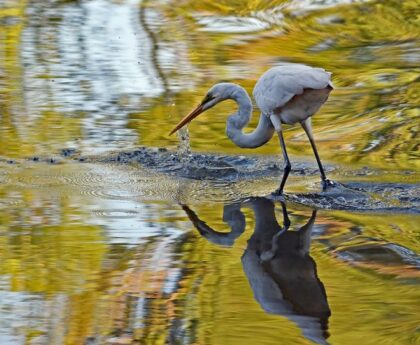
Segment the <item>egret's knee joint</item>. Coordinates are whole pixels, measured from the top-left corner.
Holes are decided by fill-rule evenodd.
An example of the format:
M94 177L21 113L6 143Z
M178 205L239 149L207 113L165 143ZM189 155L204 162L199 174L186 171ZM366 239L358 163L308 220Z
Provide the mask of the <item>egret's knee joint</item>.
M279 135L282 130L282 128L280 119L276 114L275 116L274 114L270 116L270 119L275 130Z

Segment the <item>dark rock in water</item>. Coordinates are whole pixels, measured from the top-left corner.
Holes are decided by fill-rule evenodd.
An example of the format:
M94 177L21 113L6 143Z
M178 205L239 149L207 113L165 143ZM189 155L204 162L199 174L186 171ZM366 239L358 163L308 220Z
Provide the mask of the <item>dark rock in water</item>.
M60 151L61 156L65 157L69 157L74 156L77 152L77 150L72 148L65 148Z
M26 160L27 160L38 163L43 163L54 164L59 163L59 159L58 159L55 157L36 156L26 158ZM10 164L14 164L20 161L8 160L10 161L6 161Z

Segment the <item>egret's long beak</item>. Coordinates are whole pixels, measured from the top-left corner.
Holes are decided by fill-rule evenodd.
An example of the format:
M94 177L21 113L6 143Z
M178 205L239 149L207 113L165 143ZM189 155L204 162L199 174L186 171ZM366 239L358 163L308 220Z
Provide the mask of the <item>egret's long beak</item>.
M203 107L204 103L202 103L198 106L191 112L182 119L169 134L170 136L195 118L204 111Z

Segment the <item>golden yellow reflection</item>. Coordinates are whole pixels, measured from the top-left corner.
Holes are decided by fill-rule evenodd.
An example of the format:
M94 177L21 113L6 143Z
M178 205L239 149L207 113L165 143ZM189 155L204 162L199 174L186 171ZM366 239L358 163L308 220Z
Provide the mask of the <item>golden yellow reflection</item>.
M214 229L229 231L222 219L223 204L211 200L227 197L222 186L215 192L207 185L194 185L194 190L158 177L151 182L137 166L113 170L105 164L93 168L75 164L50 165L26 160L41 155L52 157L68 146L88 154L133 148L139 145L176 148L178 138L166 136L170 129L201 100L209 87L220 81L238 82L250 92L259 76L268 68L279 63L303 63L331 70L336 88L313 122L321 157L332 164L347 166L346 174L338 168L336 179L349 180L348 172L366 166L383 173L358 178L367 181L412 183L418 181L419 57L417 1L295 1L289 0L149 1L4 1L0 6L0 338L11 344L53 343L62 344L302 344L308 343L294 323L278 315L266 314L255 300L240 261L255 224L253 212L244 210L248 228L228 249L205 241L194 229L178 204L177 187L194 209ZM310 254L317 265L317 273L326 289L332 314L330 320L331 343L343 344L414 343L418 309L418 216L414 214L378 214L319 210ZM240 154L279 154L277 140L251 152L235 148L225 135L225 121L236 105L226 102L207 112L190 125L191 144L195 151ZM313 159L310 145L301 129L293 126L285 132L289 150L295 157ZM238 186L238 197L267 189L270 182L263 180ZM296 223L311 216L311 209L291 204L290 216ZM295 177L297 190L304 190L299 176ZM258 109L248 127L256 126Z

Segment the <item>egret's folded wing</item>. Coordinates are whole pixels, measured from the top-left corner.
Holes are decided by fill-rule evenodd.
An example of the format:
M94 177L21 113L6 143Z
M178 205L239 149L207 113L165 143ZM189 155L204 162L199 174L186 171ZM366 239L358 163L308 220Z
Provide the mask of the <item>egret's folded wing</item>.
M254 88L253 94L257 105L263 113L269 114L275 109L282 107L292 98L303 93L304 89L322 89L331 84L331 73L327 72L323 69L319 68L313 68L308 66L297 64L288 65L275 67L265 72L257 82Z

